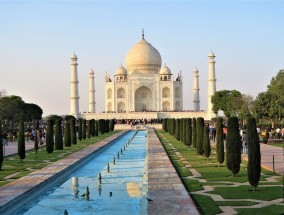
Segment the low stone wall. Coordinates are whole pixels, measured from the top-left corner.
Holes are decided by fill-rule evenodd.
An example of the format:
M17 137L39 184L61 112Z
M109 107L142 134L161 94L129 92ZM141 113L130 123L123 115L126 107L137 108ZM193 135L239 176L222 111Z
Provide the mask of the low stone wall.
M84 113L79 115L79 117L87 119L87 120L92 119L154 119L175 118L193 118L202 117L206 120L210 120L208 116L207 112L199 112L190 111L186 112L143 112L123 113Z

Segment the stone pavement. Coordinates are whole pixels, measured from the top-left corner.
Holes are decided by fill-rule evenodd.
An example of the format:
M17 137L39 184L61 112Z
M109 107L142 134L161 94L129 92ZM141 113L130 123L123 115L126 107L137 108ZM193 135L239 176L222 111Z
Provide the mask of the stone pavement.
M166 153L155 132L151 129L148 134L148 198L154 201L149 201L148 208L148 215L165 215L169 214L182 215L194 215L199 213L194 203L181 181L178 175Z
M213 186L211 185L203 185L203 190L192 192L194 194L202 195L211 197L214 201L218 202L219 201L223 202L225 201L229 202L236 201L236 202L241 201L254 202L255 204L251 206L219 206L222 212L220 215L233 215L238 213L235 209L244 208L258 208L260 209L267 206L272 205L284 206L283 198L276 199L269 201L253 199L224 199L221 195L209 193L209 192L214 190L215 187L236 187L240 186L249 185L249 182L238 183L238 182L219 181L214 183L218 184ZM186 177L203 183L207 182L197 170L193 168L190 164L174 147L170 142L164 144L166 144L172 148L178 158L193 175ZM282 160L282 150L280 155L280 151L283 148L271 146L265 144L261 144L261 152L265 155L263 159L266 166L270 163L265 161L265 157L269 156L272 152L279 155ZM279 182L275 180L280 178L283 176L267 176L263 182L267 182L267 185L260 185L257 187L275 186L279 186L279 189L283 189L283 185L271 185L268 183ZM282 163L283 166L283 160ZM281 165L278 166L281 167Z
M18 146L17 142L9 142L8 145L4 145L4 156L8 156L10 155L17 154L18 152ZM26 141L25 143L25 147L26 151L34 148L34 141Z
M273 154L274 156L274 171L281 175L283 174L284 170L284 153L283 148L279 147L261 143L260 145L261 147L261 165L262 167L271 171L273 171ZM248 160L248 156L244 154L243 158L244 160Z

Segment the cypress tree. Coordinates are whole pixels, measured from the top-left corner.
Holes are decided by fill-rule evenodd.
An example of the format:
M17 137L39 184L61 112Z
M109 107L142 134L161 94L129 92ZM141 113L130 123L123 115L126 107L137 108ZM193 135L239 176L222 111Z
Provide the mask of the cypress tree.
M168 119L166 118L163 119L163 124L162 124L163 126L163 130L167 132L168 132Z
M82 139L85 140L86 138L86 119L83 119L82 130Z
M211 149L209 134L209 127L207 124L204 128L204 137L203 146L204 156L208 159L210 157Z
M55 149L58 150L62 150L63 148L63 141L62 132L61 121L59 118L57 121L56 119L55 126Z
M186 142L187 128L188 118L184 118L183 127L183 144L187 145L186 144Z
M176 119L174 118L173 117L171 125L172 129L171 127L172 131L172 136L175 136L175 131L176 123Z
M229 117L228 120L226 144L226 165L229 170L231 170L234 177L236 176L240 169L241 157L241 138L239 132L239 127L238 118L236 117Z
M25 142L24 127L24 122L21 120L19 123L18 138L18 154L20 158L21 161L21 163L24 158L25 160Z
M167 132L170 133L170 127L171 119L169 119L171 118L167 119Z
M91 136L94 137L95 135L95 120L93 118L91 121L92 127L91 131L92 129Z
M248 179L251 186L253 186L253 190L256 191L256 187L257 187L259 182L261 170L261 159L260 148L259 139L256 128L256 122L254 118L249 118L247 121L248 141L248 169L247 167L248 174Z
M89 139L91 135L91 121L89 120L87 120L87 138Z
M70 121L70 130L71 140L71 144L77 144L77 137L76 128L75 121L76 120L72 119Z
M38 148L39 150L38 141L39 141L38 138L38 132L36 128L35 132L34 143L34 147L36 155L37 158Z
M110 122L110 131L114 131L114 128L115 122L113 118Z
M194 149L196 149L196 118L193 118L192 121L192 144Z
M83 123L81 118L79 118L78 123L78 138L80 142L82 139L82 123Z
M104 132L104 121L105 120L101 119L99 121L99 130L102 135Z
M47 121L46 139L46 150L48 153L52 153L54 149L54 139L53 124L53 120L49 119Z
M71 145L71 136L70 132L71 134L70 127L70 123L66 122L65 122L64 137L64 146L66 147L70 147Z
M2 122L0 119L0 170L2 170L2 165L4 158L4 151L3 149L4 145L3 147L2 132Z
M216 129L216 153L217 161L219 164L219 168L221 165L224 161L224 142L223 125L223 121L221 117L219 117L217 118Z
M187 146L191 146L192 142L192 119L190 118L187 119L186 128L186 139L185 141Z
M183 142L183 133L184 129L183 131L184 118L181 118L180 121L180 141Z
M110 130L109 127L110 120L106 119L108 120L105 120L105 130L107 134Z
M204 132L204 119L202 117L198 117L196 123L196 143L197 153L201 155L203 154L203 148Z
M175 129L175 137L179 142L180 140L180 119L176 119L175 122L175 126L176 124Z
M95 136L98 136L98 120L95 120Z

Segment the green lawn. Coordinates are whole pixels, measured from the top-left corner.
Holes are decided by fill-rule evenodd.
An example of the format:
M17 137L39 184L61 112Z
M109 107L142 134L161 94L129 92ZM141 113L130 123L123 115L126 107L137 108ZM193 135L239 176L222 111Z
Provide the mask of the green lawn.
M233 177L230 171L226 168L225 163L219 168L216 159L215 149L212 148L211 156L208 160L203 156L197 154L193 148L184 145L166 132L160 130L156 132L183 182L187 190L191 192L202 190L204 185L209 185L214 187L214 191L208 192L220 195L229 201L215 201L210 197L197 194L193 194L192 197L199 207L202 214L216 214L221 213L219 206L249 206L257 204L253 202L244 200L236 201L232 201L228 199L247 199L270 200L277 199L283 197L283 193L281 185L283 184L282 177L276 179L280 182L267 182L266 178L273 176L278 176L278 174L262 169L262 174L260 180L260 185L272 185L268 187L259 186L256 192L252 192L252 187L244 184L238 187L230 187L234 182L241 183L248 183L247 170L247 161L242 161L240 171L235 178ZM201 178L206 180L208 182L199 182L194 179L184 177L184 166L175 154L172 148L173 146L192 166L195 169L201 174ZM261 210L261 214L280 214L284 212L284 206L271 205L273 206L266 207L259 209L235 209L240 214L260 214L257 212ZM275 213L271 213L274 209Z
M94 137L80 141L70 147L66 147L62 150L56 150L52 153L47 153L45 147L41 147L38 151L37 157L34 150L30 150L26 152L26 158L21 163L18 155L14 155L10 156L4 158L4 161L2 165L2 169L0 172L0 187L8 183L13 180L24 176L38 169L40 169L50 164L50 162L54 162L67 156L73 153L81 150L88 146L108 137L118 132L119 131L112 131L114 132L107 133ZM13 177L12 174L16 174ZM7 178L5 179L8 175L9 179Z

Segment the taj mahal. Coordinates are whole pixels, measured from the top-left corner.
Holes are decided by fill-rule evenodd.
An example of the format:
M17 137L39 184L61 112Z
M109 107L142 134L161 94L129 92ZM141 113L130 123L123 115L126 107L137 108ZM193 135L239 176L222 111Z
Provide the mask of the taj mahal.
M180 71L175 78L171 70L165 63L162 66L162 59L158 50L147 41L144 36L144 32L142 29L142 39L132 48L128 52L125 59L125 68L120 64L112 79L108 72L105 76L105 102L105 111L102 113L96 113L95 88L94 80L95 76L94 72L91 68L89 75L89 108L88 112L80 113L79 108L79 83L77 71L78 63L78 59L75 53L71 56L71 109L70 114L77 118L94 119L104 118L107 119L117 119L168 118L185 118L202 117L208 121L216 115L211 111L212 107L211 98L216 90L215 65L215 54L211 51L208 56L208 111L200 111L199 86L199 72L196 67L193 71L193 92L194 98L193 103L194 109L191 111L183 111L183 77Z

